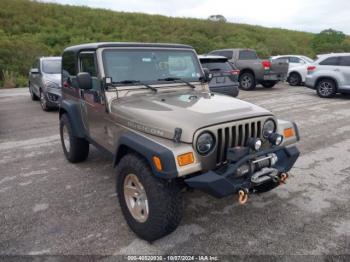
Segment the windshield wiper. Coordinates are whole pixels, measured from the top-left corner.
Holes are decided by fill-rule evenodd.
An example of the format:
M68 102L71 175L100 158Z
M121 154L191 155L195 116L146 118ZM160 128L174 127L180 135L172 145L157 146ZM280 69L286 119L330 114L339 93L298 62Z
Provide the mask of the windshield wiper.
M158 81L171 81L184 83L193 88L196 88L196 86L180 78L172 77L166 77L168 78L158 79Z
M114 82L114 84L121 85L119 84L124 85L133 84L142 85L150 89L155 92L159 91L157 90L158 89L147 84L142 82L139 80L124 80L122 81Z

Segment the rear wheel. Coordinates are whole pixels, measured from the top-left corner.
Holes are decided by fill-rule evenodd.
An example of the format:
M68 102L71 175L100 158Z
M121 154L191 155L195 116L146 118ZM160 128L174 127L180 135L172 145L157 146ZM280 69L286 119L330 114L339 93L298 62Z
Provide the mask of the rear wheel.
M155 177L152 172L146 160L140 156L135 154L127 154L119 161L117 172L117 193L121 209L126 220L130 228L141 238L148 241L153 241L171 233L177 228L181 220L183 212L183 202L182 195L180 191L180 187L175 180L167 180Z
M276 81L264 81L261 83L264 88L270 88L274 87L277 83Z
M288 83L292 86L300 86L302 81L300 74L299 74L295 72L291 73L288 79Z
M81 162L85 160L88 156L89 152L89 143L85 139L74 136L72 130L71 126L70 121L67 114L63 114L60 120L60 134L62 146L65 156L67 160L73 163Z
M255 89L256 85L255 78L253 74L249 72L246 72L242 74L239 79L240 84L240 88L243 90L247 90L246 91Z
M335 96L336 92L336 85L334 81L330 79L324 79L319 81L316 88L317 90L317 94L322 98L330 98Z

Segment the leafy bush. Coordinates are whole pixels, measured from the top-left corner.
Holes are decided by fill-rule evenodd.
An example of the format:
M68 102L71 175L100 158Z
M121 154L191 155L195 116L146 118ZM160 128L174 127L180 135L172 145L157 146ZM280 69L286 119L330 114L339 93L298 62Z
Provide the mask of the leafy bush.
M21 85L26 84L24 80L35 57L40 56L60 55L65 47L88 42L107 41L169 42L190 44L200 53L205 53L214 49L225 48L249 48L256 49L263 59L273 55L289 53L314 56L318 49L310 44L315 34L274 28L211 21L207 20L183 18L173 18L157 15L150 15L135 13L116 12L108 10L87 8L25 0L0 0L0 71L14 72L16 78L15 85ZM350 41L347 36L342 45L343 49L348 46ZM0 73L0 81L4 81L2 77Z

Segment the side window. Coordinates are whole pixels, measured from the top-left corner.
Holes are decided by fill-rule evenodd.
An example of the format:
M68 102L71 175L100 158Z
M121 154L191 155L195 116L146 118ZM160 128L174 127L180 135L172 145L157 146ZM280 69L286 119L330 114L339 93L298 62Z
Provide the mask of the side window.
M65 52L62 56L62 78L63 86L71 86L76 87L76 84L75 77L77 73L76 69L75 54L74 52Z
M80 72L88 72L93 77L97 77L97 70L95 61L95 57L94 53L82 53L79 55L80 65Z
M255 52L250 50L243 50L239 52L239 59L242 60L253 60L257 59L257 56Z
M295 57L290 57L289 60L290 63L301 63L301 60L299 58Z
M350 66L350 56L342 56L340 59L340 66Z
M231 51L221 51L219 55L223 56L229 59L229 60L232 59L233 55L233 52Z
M327 58L318 64L323 65L329 65L334 66L339 65L339 57L331 57Z
M99 81L97 77L97 67L95 57L95 53L89 52L83 53L85 52L79 54L79 64L80 72L85 72L90 73L90 74L92 78L92 86L93 90L101 90L101 86Z

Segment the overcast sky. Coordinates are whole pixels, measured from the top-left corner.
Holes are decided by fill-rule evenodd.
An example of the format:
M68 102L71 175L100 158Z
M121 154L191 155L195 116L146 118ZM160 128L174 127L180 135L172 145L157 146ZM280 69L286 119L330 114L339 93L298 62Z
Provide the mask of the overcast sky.
M82 5L129 12L141 12L151 14L160 14L168 16L185 17L206 18L211 15L216 14L224 15L230 22L244 23L271 27L275 27L299 30L300 31L319 32L324 29L332 28L343 32L350 35L350 0L42 0L48 2L52 2L75 5Z

